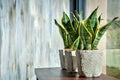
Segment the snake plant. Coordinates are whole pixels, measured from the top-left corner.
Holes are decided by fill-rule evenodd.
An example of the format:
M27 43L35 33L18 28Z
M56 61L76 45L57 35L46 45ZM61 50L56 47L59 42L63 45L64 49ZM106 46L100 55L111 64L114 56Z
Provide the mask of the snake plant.
M97 46L101 38L105 32L109 27L118 17L112 18L114 19L108 22L102 26L100 26L100 23L102 19L101 20L101 16L102 15L98 16L97 15L98 6L90 15L88 18L83 20L82 18L82 14L80 12L80 15L77 11L73 11L73 19L72 21L64 11L63 14L61 21L61 24L58 23L56 19L55 20L55 24L58 26L60 34L61 34L64 44L65 49L68 48L74 50L88 50L97 49Z

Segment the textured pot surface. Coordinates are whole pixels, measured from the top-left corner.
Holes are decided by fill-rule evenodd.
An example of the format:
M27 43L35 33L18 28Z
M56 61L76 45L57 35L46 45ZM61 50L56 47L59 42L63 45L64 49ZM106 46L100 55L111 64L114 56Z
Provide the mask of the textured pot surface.
M97 77L101 75L102 71L102 60L103 56L101 55L103 55L102 51L98 50L80 50L76 51L77 62L78 68L78 72L80 76L91 77Z
M76 56L75 51L65 50L65 54L66 60L67 64L66 62L67 65L66 65L68 73L69 72L76 72L77 66Z
M66 69L67 68L66 65L68 64L66 64L65 51L62 49L60 50L59 51L60 63L62 69Z
M59 54L61 67L62 69L66 69L68 73L69 72L76 72L77 68L76 54L74 53L77 51L73 51L69 49L61 49L60 51L59 49Z

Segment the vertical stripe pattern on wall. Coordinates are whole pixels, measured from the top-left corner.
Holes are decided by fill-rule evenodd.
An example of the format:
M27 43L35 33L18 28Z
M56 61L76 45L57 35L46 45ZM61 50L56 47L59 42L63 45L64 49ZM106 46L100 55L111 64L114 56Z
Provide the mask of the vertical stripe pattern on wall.
M56 25L55 27L54 20L55 18L60 21L62 14L63 10L64 11L69 14L69 0L0 0L0 80L36 80L35 76L34 69L40 67L54 67L59 66L59 60L58 53L58 49L63 48L63 43L60 35L58 31L58 27Z

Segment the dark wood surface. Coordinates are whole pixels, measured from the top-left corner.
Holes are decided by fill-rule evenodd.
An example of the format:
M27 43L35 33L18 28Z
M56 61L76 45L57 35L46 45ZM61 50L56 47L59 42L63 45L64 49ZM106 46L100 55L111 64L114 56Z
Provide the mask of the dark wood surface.
M65 70L61 70L61 68L36 68L35 71L35 75L36 73L37 80L118 80L118 79L105 75L102 74L100 77L96 78L91 78L79 77L79 76L76 72L70 73L66 72Z

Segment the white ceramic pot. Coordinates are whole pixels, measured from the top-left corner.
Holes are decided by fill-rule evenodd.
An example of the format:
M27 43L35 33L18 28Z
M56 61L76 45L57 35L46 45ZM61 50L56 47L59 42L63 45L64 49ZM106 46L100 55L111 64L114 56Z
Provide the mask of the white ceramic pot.
M99 77L101 75L102 71L102 66L103 52L100 50L80 50L76 51L76 53L77 63L79 76L92 77Z

